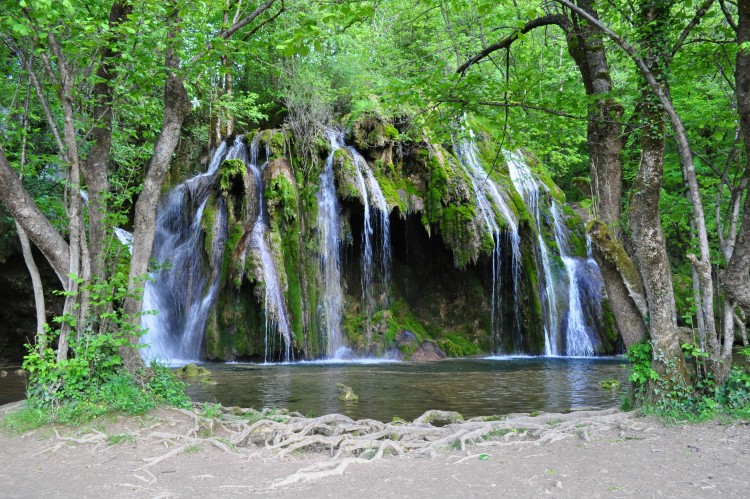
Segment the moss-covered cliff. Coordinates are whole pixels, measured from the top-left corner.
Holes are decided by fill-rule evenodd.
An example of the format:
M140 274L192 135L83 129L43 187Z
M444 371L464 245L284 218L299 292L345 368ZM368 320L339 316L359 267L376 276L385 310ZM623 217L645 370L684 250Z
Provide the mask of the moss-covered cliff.
M404 131L373 114L355 120L347 140L361 153L385 198L390 226L390 279L373 282L366 305L363 289L363 226L365 200L353 151L341 146L331 155L332 147L318 139L311 159L295 149L295 137L285 129L265 130L246 135L244 140L256 148L261 176L258 184L240 159L228 160L221 165L203 215L204 248L211 262L218 233L210 223L217 209L227 210L227 226L221 254L221 288L207 324L204 352L209 359L283 359L284 343L288 341L295 358L316 358L328 354L321 308L322 293L320 228L318 222L320 175L330 155L340 207L341 287L343 294L342 333L353 354L388 355L408 358L426 341L453 357L504 352L544 353L545 309L540 291L545 278L539 267L539 235L550 249L553 272L562 280L565 274L549 208L554 201L562 206L562 194L539 165L532 169L541 189L539 226L513 185L501 155L497 167L488 168L498 156L496 144L479 140L479 149L487 170L487 182L494 182L507 201L514 222L510 224L498 210L494 213L500 240L495 240L478 212L475 190L452 147L407 139ZM278 312L269 308L261 262L247 241L257 222L265 224L264 240L273 258L289 327L289 341L275 330ZM571 209L561 208L571 254L583 261L586 257L585 231L579 218ZM617 339L605 305L601 317L588 317L599 353L613 352ZM514 271L509 231L517 226L521 258ZM564 296L560 298L560 323L565 324ZM530 163L537 161L525 153Z

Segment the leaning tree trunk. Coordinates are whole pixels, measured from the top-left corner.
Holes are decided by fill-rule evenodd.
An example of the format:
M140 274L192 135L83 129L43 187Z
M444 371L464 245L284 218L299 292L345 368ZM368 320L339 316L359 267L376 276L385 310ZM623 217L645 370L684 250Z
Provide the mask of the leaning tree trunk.
M166 54L167 79L165 83L163 121L161 131L153 152L144 183L135 208L133 247L129 277L130 297L126 299L124 309L134 329L139 328L144 283L152 250L155 229L156 209L161 187L169 165L179 140L182 125L190 110L189 97L181 79L177 74L180 62L179 55L171 48L179 30L179 22L178 12L175 8L170 15L170 29L167 42L169 47ZM126 367L132 372L143 366L139 352L136 348L126 347L120 351ZM138 335L133 330L130 339L132 344L138 344Z
M610 246L621 239L620 220L621 213L622 125L623 107L613 96L613 87L601 31L595 27L574 17L574 25L568 34L568 48L582 75L586 92L589 97L587 135L587 142L590 160L590 175L595 217L605 224L616 241L609 241ZM626 283L627 278L621 274L619 266L607 256L610 252L604 246L595 246L594 256L600 269L618 329L627 347L645 338L645 326L642 317ZM594 16L598 15L591 0L579 0L578 4Z

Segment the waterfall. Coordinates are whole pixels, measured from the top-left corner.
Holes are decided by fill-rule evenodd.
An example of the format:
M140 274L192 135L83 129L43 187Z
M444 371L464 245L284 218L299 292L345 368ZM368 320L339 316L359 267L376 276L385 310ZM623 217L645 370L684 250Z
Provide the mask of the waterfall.
M291 344L291 330L283 292L276 263L267 241L268 228L266 217L262 172L268 164L270 157L267 150L267 160L262 166L258 165L258 135L251 144L250 156L248 159L246 148L238 152L237 158L244 161L255 182L255 191L257 195L257 215L248 242L248 248L255 250L260 258L260 265L263 276L264 294L265 327L264 344L264 361L268 362L271 358L271 348L274 342L274 331L278 334L284 345L284 361L290 361L292 357Z
M549 248L542 233L540 199L540 188L547 188L536 180L519 152L505 152L512 180L532 216L536 227L538 242L538 264L541 264L544 281L542 292L544 312L545 355L592 356L596 354L596 335L589 324L602 324L602 279L596 264L591 256L590 242L587 238L588 254L586 258L576 256L571 254L568 231L556 201L551 200L550 207L554 236L565 271L565 279L556 278L552 270ZM567 319L564 326L560 324L558 305L560 299L567 299Z
M201 220L216 171L227 153L226 143L222 143L214 154L207 172L198 175L179 185L171 191L159 208L155 223L155 235L151 258L163 266L152 272L144 290L142 325L147 331L142 340L148 346L141 351L145 361L156 360L199 360L206 319L215 299L219 284L220 272L207 277L202 270L202 260L203 232L201 228ZM212 223L226 233L226 206L221 204ZM239 139L231 146L230 152L235 152L242 145ZM218 259L222 257L223 243L219 249Z
M520 313L519 309L521 265L520 239L517 220L508 206L506 201L487 171L482 168L478 158L478 152L473 132L468 130L469 138L461 140L454 148L460 163L469 178L476 202L477 208L487 231L493 237L492 268L491 328L494 341L499 345L498 321L501 310L502 271L501 267L502 259L501 229L497 217L501 217L506 223L511 245L512 268L514 292L514 329L516 333L514 340L516 350L520 349Z
M341 326L343 309L343 291L341 285L341 258L340 251L342 235L341 230L340 208L336 193L333 168L334 153L341 148L341 140L338 133L334 131L328 131L327 135L331 146L331 151L326 161L317 193L318 207L317 225L320 235L321 252L320 261L323 284L322 310L325 334L327 341L327 353L329 357L335 357L338 352L345 347L342 336Z
M378 220L380 244L377 270L379 270L380 282L386 290L390 279L391 254L390 247L390 227L388 206L379 184L367 162L354 147L347 147L353 158L356 171L358 188L362 198L364 209L363 234L362 238L363 242L361 262L362 274L362 301L366 319L366 332L368 344L371 338L369 321L377 304L377 300L373 293L373 274L376 267L373 263L373 239L375 231L373 225L373 221ZM372 216L371 204L377 217Z
M566 328L566 343L565 354L569 356L592 356L596 353L591 339L592 333L586 323L580 295L580 288L578 278L578 268L582 259L571 256L568 241L569 234L560 215L556 202L552 201L551 209L554 225L555 237L566 272L568 281L568 316Z
M536 228L538 243L537 265L541 264L543 275L543 289L540 290L544 312L545 355L550 356L560 355L560 329L557 302L558 297L555 287L555 280L552 271L548 247L543 236L541 223L540 196L539 185L533 176L520 153L507 151L505 153L512 182L517 190L521 195L527 208L532 216Z

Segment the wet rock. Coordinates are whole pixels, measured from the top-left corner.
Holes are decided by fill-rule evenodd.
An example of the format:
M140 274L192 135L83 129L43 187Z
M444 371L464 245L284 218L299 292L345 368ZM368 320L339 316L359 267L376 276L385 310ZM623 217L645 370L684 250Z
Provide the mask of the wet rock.
M418 340L415 334L411 331L403 330L398 332L395 338L395 342L397 346L407 346L415 344Z
M358 401L358 397L353 391L351 387L337 382L336 386L339 392L339 400L349 402Z
M423 341L409 359L413 361L436 361L445 359L447 356L435 343L428 341Z
M385 359L400 361L404 360L404 354L397 348L391 348L385 352Z
M175 371L175 375L179 378L194 378L198 377L205 378L210 378L210 372L206 368L199 366L195 364L188 364L180 368Z

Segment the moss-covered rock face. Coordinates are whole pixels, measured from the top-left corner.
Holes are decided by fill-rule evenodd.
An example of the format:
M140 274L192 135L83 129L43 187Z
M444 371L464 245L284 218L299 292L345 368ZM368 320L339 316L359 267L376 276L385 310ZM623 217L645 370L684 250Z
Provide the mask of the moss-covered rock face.
M496 244L480 215L469 178L454 154L439 144L411 141L392 123L372 113L359 116L352 125L351 140L369 164L390 209L391 281L372 285L371 293L378 305L374 309L363 306L362 261L364 203L353 155L347 147L338 148L332 156L340 216L343 305L343 336L355 353L409 359L436 356L463 357L499 352L543 353L545 345L537 247L539 234L547 244L557 273L564 274L549 208L552 198L562 205L562 194L541 167L534 170L546 187L540 234L502 163L491 172L490 180L501 190L518 222L521 245L520 271L517 284L508 249L503 249L501 262L492 259ZM222 241L221 286L218 302L207 322L205 356L216 360L262 359L270 349L276 359L284 347L278 339L267 345L263 274L258 254L249 247L249 238L260 210L258 199L265 203L266 242L277 268L296 358L315 358L326 354L320 307L322 291L320 229L317 225L319 176L332 147L323 137L315 142L313 161L297 157L294 138L287 130L262 130L254 136L263 169L260 195L254 178L238 160L223 161L204 213L205 250L209 256L216 251L216 230L207 221L216 219L217 209L226 209L228 222ZM586 237L580 217L569 208L560 208L569 233L570 254L586 257ZM601 342L604 351L613 352L619 346L613 327L604 327ZM496 144L480 143L481 156L495 158ZM502 288L493 295L493 271L501 275ZM605 304L601 320L609 325L611 313ZM490 319L494 301L497 314L493 333ZM499 213L497 219L503 231L510 230ZM506 232L501 233L501 247L509 246ZM527 152L527 161L536 161Z

